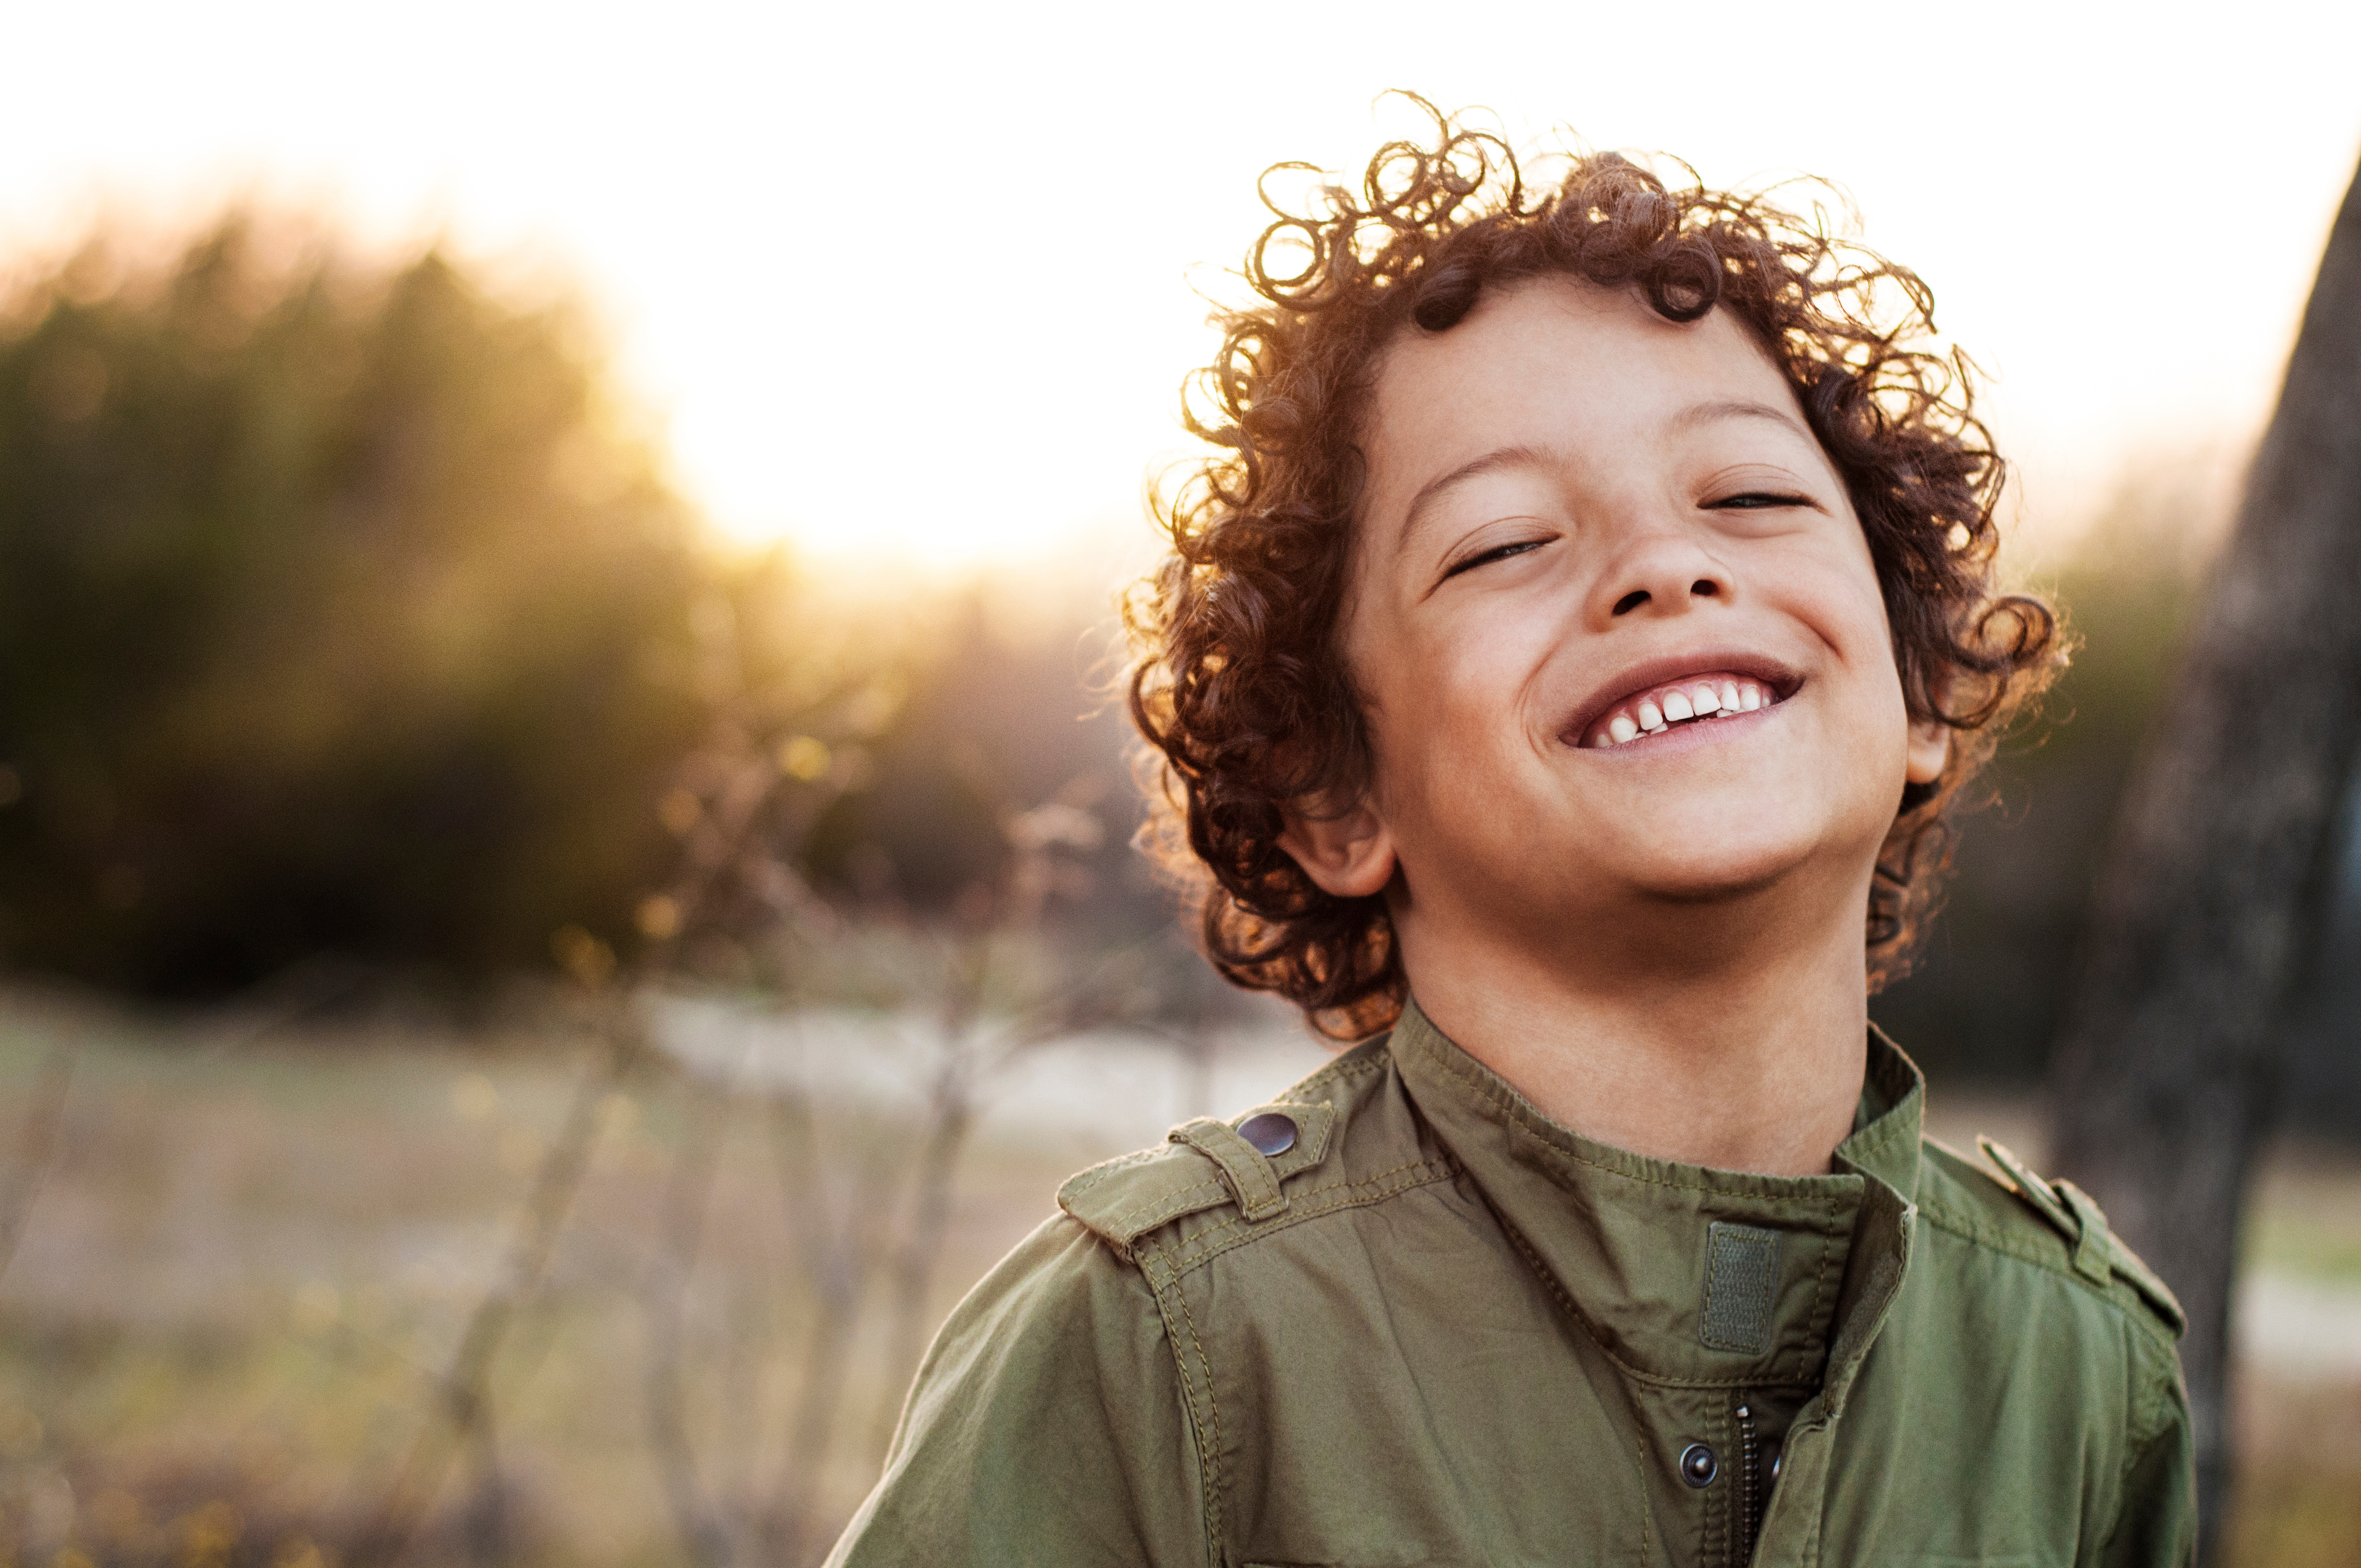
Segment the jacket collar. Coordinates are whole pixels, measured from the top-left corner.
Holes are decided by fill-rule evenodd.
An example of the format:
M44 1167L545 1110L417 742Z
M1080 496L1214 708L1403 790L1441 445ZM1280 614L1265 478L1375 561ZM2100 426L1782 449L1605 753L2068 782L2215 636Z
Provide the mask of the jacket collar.
M1905 1269L1918 1170L1923 1080L1905 1056L1872 1026L1861 1118L1826 1175L1778 1178L1653 1159L1582 1137L1557 1123L1437 1030L1411 1001L1394 1029L1389 1048L1412 1100L1545 1280L1608 1354L1642 1378L1682 1385L1826 1387L1833 1408L1876 1332Z

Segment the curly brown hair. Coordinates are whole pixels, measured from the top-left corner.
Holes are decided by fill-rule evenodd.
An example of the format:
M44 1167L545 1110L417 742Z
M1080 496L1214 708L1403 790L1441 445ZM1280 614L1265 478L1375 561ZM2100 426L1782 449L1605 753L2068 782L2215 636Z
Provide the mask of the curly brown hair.
M1274 219L1246 256L1249 302L1215 311L1222 348L1184 390L1184 423L1215 448L1155 500L1172 553L1125 601L1135 653L1128 696L1156 780L1146 842L1192 891L1206 954L1233 983L1285 996L1330 1037L1358 1038L1393 1022L1407 988L1383 895L1343 898L1319 889L1279 842L1290 802L1355 800L1370 782L1366 718L1339 645L1361 474L1361 431L1380 353L1402 332L1448 332L1488 289L1548 274L1638 291L1657 313L1681 323L1726 309L1770 352L1846 486L1874 559L1910 714L1956 731L1949 763L1935 783L1906 787L1876 865L1865 930L1872 991L1905 970L1949 861L1949 811L1992 751L2001 720L2023 709L2064 662L2057 620L2039 599L1994 591L1995 510L2004 469L1972 407L1971 364L1936 345L1931 292L1916 275L1833 235L1821 211L1807 221L1760 196L1708 191L1684 164L1678 187L1618 153L1552 153L1547 182L1499 137L1409 97L1433 121L1433 137L1387 143L1370 160L1358 190L1323 184L1301 212L1269 195L1270 176L1311 168L1277 164L1263 181Z

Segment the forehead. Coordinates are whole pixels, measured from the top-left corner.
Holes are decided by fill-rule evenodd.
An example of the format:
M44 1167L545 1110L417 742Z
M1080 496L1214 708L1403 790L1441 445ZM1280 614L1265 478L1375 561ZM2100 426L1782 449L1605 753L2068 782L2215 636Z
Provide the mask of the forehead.
M1422 471L1465 461L1503 444L1524 444L1580 450L1595 443L1620 445L1702 405L1750 401L1797 411L1792 390L1768 353L1733 315L1717 309L1695 323L1675 323L1656 313L1634 290L1609 290L1573 278L1552 275L1488 293L1464 321L1439 334L1407 330L1385 351L1378 367L1364 442L1375 501L1388 489L1422 483Z

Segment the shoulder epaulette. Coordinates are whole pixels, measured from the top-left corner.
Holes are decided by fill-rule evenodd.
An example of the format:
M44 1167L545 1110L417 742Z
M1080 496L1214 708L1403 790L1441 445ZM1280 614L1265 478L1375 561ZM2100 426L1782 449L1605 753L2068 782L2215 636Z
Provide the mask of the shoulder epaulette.
M2075 1272L2103 1288L2119 1276L2166 1321L2176 1338L2186 1332L2186 1315L2171 1290L2113 1233L2097 1203L2071 1181L2045 1179L2004 1146L1987 1136L1978 1136L1978 1149L2002 1174L2002 1183L2066 1238Z
M1326 1156L1337 1113L1330 1104L1274 1103L1255 1108L1228 1122L1202 1117L1171 1129L1166 1145L1104 1162L1068 1179L1057 1196L1065 1212L1126 1254L1137 1238L1191 1213L1233 1203L1249 1223L1270 1219L1285 1212L1287 1179L1317 1167Z

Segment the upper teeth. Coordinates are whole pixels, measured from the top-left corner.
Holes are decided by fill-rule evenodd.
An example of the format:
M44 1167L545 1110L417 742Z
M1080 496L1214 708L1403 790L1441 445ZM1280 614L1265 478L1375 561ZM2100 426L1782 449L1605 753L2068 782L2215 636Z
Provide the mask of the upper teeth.
M1672 725L1717 714L1731 715L1755 711L1777 700L1761 684L1742 677L1719 675L1685 678L1624 700L1594 724L1584 743L1596 748L1621 745L1645 735L1662 733Z

